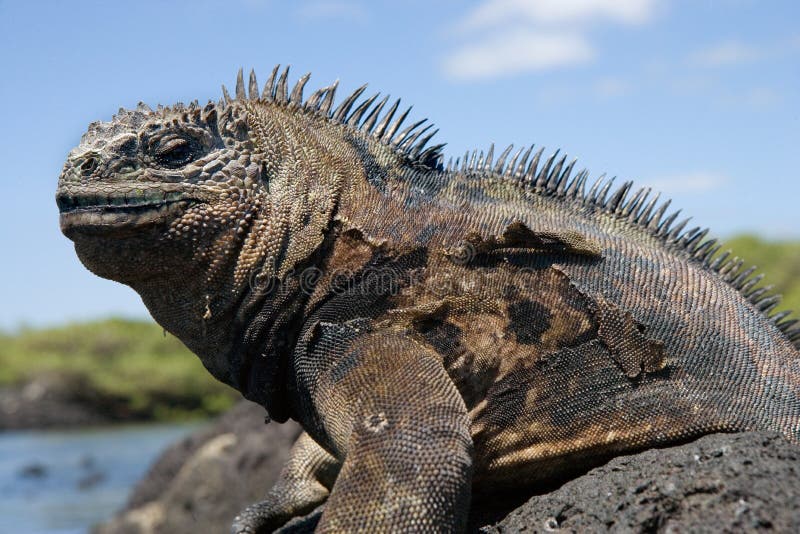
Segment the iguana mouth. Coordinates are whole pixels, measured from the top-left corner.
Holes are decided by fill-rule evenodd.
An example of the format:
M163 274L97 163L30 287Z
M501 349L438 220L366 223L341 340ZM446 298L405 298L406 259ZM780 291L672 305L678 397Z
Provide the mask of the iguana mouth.
M62 231L69 237L77 233L94 235L117 234L145 226L160 223L171 219L197 200L179 192L148 192L139 196L117 195L112 196L77 194L59 194L56 199L60 212L60 223Z

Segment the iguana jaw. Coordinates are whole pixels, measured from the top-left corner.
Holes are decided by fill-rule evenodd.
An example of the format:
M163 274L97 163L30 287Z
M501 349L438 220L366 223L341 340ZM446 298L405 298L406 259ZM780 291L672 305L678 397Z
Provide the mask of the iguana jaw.
M59 193L56 199L60 213L60 226L62 231L68 238L73 239L79 234L101 236L119 236L149 225L165 223L176 218L190 206L200 201L181 192L167 192L158 190L146 191L139 189L137 194L100 195L83 193L75 194Z

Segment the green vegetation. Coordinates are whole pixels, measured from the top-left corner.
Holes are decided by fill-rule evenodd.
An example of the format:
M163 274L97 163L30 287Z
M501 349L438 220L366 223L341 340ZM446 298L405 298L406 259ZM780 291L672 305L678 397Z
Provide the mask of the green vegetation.
M757 265L757 272L764 273L765 277L761 285L774 285L774 292L782 295L783 299L776 310L794 310L800 317L800 242L792 241L779 242L775 241L767 241L751 235L742 235L725 242L723 249L731 249L734 254L744 259L746 266Z
M24 329L14 334L0 334L0 386L21 385L43 377L49 377L48 384L55 384L79 401L103 406L113 418L121 420L171 420L214 415L227 409L240 397L238 393L213 379L200 362L173 336L164 334L160 327L149 322L111 319L38 330ZM752 236L739 236L725 244L746 261L746 265L759 265L759 271L766 274L765 283L775 285L775 291L785 296L780 308L800 311L800 242L768 242Z
M20 385L41 377L49 377L48 384L54 384L76 400L99 405L116 420L173 420L208 416L227 410L239 396L237 392L212 378L198 359L176 339L151 322L114 319L101 321L67 325L62 327L37 330L25 329L13 335L0 334L0 385Z

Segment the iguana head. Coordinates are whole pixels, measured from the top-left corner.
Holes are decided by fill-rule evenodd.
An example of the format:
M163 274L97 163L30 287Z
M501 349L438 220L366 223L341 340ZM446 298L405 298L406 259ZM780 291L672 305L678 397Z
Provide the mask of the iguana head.
M216 377L243 390L240 366L242 339L259 308L268 307L277 290L265 280L282 280L320 245L330 221L344 170L337 163L337 148L332 140L310 135L310 121L325 122L312 114L298 112L287 103L257 96L245 98L240 76L236 99L226 95L219 103L180 105L153 111L143 105L132 111L121 110L110 123L93 123L77 147L70 152L60 177L56 196L62 232L73 241L79 258L94 274L130 285L140 294L155 319L197 353ZM300 146L319 155L317 162L298 156Z
M263 200L268 194L263 177L264 168L257 158L254 142L250 135L244 108L236 103L223 109L216 104L179 106L152 111L142 104L135 111L121 111L108 123L92 123L78 146L70 152L60 177L56 198L60 213L60 226L65 235L74 241L77 254L86 267L99 276L125 283L137 290L155 318L199 353L207 353L205 363L218 377L230 383L225 362L220 358L230 343L213 328L215 313L231 322L230 304L244 289L231 278L249 233L263 216Z
M145 256L146 249L160 248L168 244L173 247L201 237L207 241L230 240L230 224L222 224L221 213L238 214L247 208L246 201L232 199L231 194L248 172L240 163L249 163L251 178L256 178L260 171L250 160L254 150L244 128L234 131L243 120L219 121L217 106L211 104L202 110L196 105L163 109L153 112L142 104L134 111L120 111L110 123L93 123L77 147L70 152L59 180L56 200L60 210L61 229L75 243L82 260L98 275L124 282L131 282L151 277L171 267L169 259ZM250 182L251 193L257 193L260 186ZM215 224L209 229L212 213ZM204 227L202 217L209 217ZM109 245L115 254L105 249Z
M429 169L439 164L441 144L426 148L430 135L423 136L422 121L400 130L408 111L395 117L399 100L382 112L388 99L377 102L377 94L356 105L363 86L332 108L336 84L320 89L305 100L302 95L308 75L301 77L290 93L287 83L288 68L279 75L277 66L261 93L253 73L247 90L240 70L234 98L223 89L224 98L218 103L151 109L143 105L132 111L121 111L108 123L93 123L76 148L70 152L59 180L57 195L62 232L73 241L82 263L97 275L130 285L138 292L155 319L193 350L216 377L255 399L253 363L270 360L243 353L262 346L267 337L279 344L287 320L278 317L297 305L291 278L320 250L343 194L363 203L362 195L370 175L380 177L410 169Z

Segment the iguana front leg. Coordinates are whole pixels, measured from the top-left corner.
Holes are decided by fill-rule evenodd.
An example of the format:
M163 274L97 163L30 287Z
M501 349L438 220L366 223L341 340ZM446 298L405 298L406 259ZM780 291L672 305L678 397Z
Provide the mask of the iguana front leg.
M466 527L471 487L472 447L467 410L462 399L438 358L423 347L399 333L366 333L347 343L347 349L340 351L335 342L319 342L313 360L330 362L320 373L314 401L327 433L344 457L344 463L334 485L317 528L317 532L460 532Z
M271 532L293 518L307 514L325 501L341 466L340 462L321 447L307 433L302 433L291 449L289 461L283 469L277 481L266 496L265 500L249 506L236 517L231 530L232 534L259 534Z

